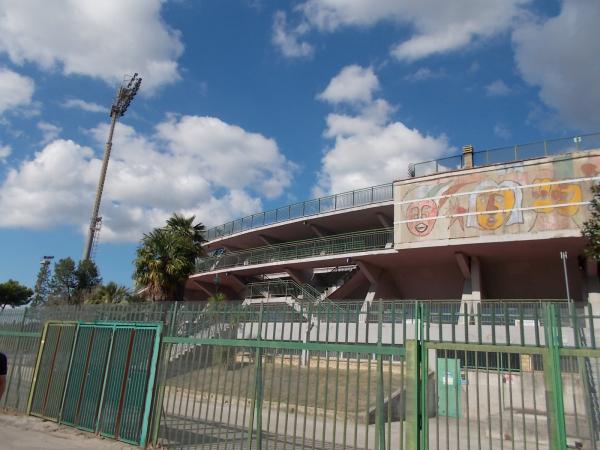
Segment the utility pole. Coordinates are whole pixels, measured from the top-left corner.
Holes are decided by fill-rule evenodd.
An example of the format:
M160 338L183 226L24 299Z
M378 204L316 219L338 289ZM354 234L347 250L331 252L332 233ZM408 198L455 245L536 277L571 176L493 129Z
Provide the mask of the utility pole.
M98 217L107 170L108 164L112 147L112 142L114 131L118 118L123 116L140 87L142 79L135 73L132 77L121 85L118 90L110 111L111 122L107 141L105 146L102 166L92 213L86 242L83 255L83 260L89 260L99 226L102 218Z
M567 264L566 266L567 260L567 252L565 251L561 251L560 253L560 257L562 261L563 264L564 278L566 290L567 300L569 306L569 310L571 311L572 303L572 299L571 301L569 286L568 279Z
M40 262L40 270L39 270L34 290L34 294L33 301L32 305L37 306L41 305L47 300L48 292L49 271L49 267L55 256L43 256Z

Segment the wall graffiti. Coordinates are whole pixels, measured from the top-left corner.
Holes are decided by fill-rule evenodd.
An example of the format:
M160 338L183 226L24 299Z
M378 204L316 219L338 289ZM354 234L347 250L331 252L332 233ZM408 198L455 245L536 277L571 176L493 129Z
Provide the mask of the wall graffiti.
M476 186L474 191L469 196L469 211L474 211L479 214L468 216L467 226L472 227L478 227L485 230L494 230L506 225L510 225L523 222L523 216L521 211L522 205L522 192L518 183L514 181L505 181L498 183L492 180L484 180Z
M456 172L420 182L416 179L399 181L394 185L396 237L396 242L411 242L426 239L446 239L472 237L489 234L511 234L570 229L578 229L587 216L586 202L591 199L590 186L600 180L600 152L588 152L568 157L564 156Z

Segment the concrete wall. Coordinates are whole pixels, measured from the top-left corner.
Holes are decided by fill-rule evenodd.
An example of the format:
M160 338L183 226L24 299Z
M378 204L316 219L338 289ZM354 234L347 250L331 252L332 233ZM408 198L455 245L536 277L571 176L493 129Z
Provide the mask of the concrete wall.
M528 239L539 237L559 237L578 235L581 224L588 218L586 204L591 198L590 185L600 177L600 150L564 155L458 171L420 178L399 181L394 184L394 200L395 248L399 249L412 247L416 244L423 245L440 245L440 241L450 244L453 239L466 239L473 242Z

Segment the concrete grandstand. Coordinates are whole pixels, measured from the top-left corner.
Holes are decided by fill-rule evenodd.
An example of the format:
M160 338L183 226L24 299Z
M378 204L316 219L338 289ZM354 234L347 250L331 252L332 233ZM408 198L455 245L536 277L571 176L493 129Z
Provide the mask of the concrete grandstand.
M196 270L186 285L186 300L204 300L218 292L246 303L297 304L359 300L367 304L377 299L411 300L422 299L475 303L485 300L557 300L567 298L560 251L568 252L567 272L571 298L577 303L600 302L597 264L584 257L585 241L579 228L587 218L592 185L600 180L600 133L485 151L473 151L472 146L464 146L462 155L410 166L408 176L386 184L293 204L233 221L207 230L206 255L197 259Z

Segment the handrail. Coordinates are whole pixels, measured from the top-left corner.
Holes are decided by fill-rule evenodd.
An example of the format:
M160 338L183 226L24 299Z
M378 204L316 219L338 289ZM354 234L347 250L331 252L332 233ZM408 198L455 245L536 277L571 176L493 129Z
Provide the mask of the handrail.
M291 280L278 280L272 281L250 283L246 285L246 298L264 297L265 292L269 296L274 295L284 297L292 297L297 300L302 300L314 303L320 300L321 294L314 288L307 284L299 284Z
M320 238L303 240L233 252L226 252L218 256L211 256L196 259L196 273L206 272L234 267L292 260L310 257L359 252L386 248L393 246L393 228L385 228L360 232L348 233Z
M202 233L205 240L210 241L259 227L354 207L380 203L393 200L393 182L380 185L322 197L284 206L279 208L254 214L207 229ZM483 150L473 152L473 167L553 155L591 149L600 148L600 132L590 134L573 136L569 137ZM411 164L410 175L416 177L464 168L463 154Z
M365 188L305 201L288 205L272 210L251 215L205 230L204 238L209 241L251 229L304 217L308 217L329 212L347 209L354 207L380 203L393 200L393 182L381 185Z
M516 145L475 151L472 154L472 162L474 167L507 162L561 154L573 152L600 148L600 132L584 135L580 135ZM449 171L464 168L464 155L462 154L412 164L412 176L416 177Z

